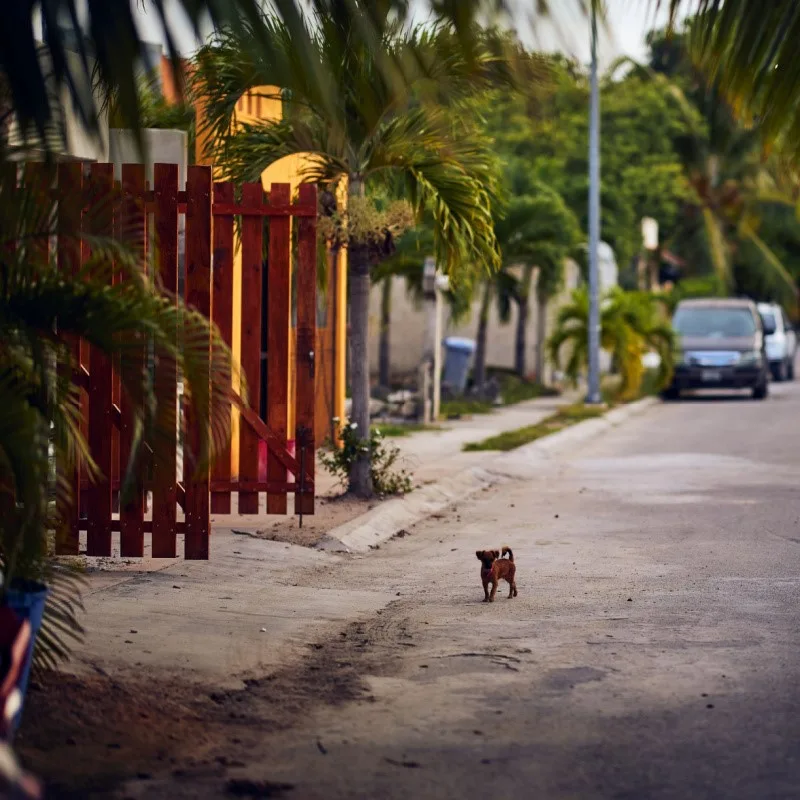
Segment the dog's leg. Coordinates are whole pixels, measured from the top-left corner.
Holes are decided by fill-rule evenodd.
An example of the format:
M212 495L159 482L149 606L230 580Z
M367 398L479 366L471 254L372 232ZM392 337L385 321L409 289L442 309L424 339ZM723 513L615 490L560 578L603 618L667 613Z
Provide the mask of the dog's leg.
M489 594L488 583L487 581L483 581L483 586L485 594L484 602L488 602L489 600Z
M509 571L508 584L509 582L509 598L512 598L516 596L517 592L515 580L515 568L511 567L513 568Z
M494 601L498 586L498 580L493 577L492 580L492 587L491 592L489 598L489 602L494 602Z

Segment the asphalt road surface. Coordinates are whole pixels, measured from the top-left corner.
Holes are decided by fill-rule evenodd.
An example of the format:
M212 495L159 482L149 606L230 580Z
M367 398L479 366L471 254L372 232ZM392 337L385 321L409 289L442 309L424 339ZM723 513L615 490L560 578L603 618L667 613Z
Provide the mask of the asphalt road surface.
M567 456L545 464L535 479L500 486L370 555L317 578L321 585L392 588L397 599L383 610L310 647L307 661L296 666L301 689L271 698L272 711L286 711L287 725L262 728L241 742L242 777L273 782L264 789L291 798L612 798L616 800L714 798L760 800L800 796L800 505L800 384L775 384L765 402L725 397L660 405ZM494 604L483 604L476 550L505 544L515 551L519 596L511 601L502 585ZM220 796L219 780L164 787L165 796ZM154 785L142 796L160 796Z

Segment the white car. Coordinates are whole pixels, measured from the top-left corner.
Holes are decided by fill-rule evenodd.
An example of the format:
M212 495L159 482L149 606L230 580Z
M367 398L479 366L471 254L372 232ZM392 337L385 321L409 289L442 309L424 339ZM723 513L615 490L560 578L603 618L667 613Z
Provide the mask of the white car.
M758 303L758 309L766 334L766 352L773 378L777 381L794 380L794 364L797 348L797 336L794 328L780 305L772 303Z

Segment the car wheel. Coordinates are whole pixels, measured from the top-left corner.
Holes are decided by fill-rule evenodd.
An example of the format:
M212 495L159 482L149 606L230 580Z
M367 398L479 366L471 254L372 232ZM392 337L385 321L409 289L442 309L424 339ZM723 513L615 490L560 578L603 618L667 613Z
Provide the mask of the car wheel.
M753 399L758 400L762 400L768 397L769 390L769 386L768 382L765 377L762 382L754 387L753 386L752 395Z
M662 399L666 401L672 401L680 399L680 390L674 386L670 386L663 390L660 395Z
M795 378L795 373L794 360L793 358L788 361L787 378L789 381L793 381Z
M773 379L777 382L782 382L788 380L788 365L786 359L771 367Z

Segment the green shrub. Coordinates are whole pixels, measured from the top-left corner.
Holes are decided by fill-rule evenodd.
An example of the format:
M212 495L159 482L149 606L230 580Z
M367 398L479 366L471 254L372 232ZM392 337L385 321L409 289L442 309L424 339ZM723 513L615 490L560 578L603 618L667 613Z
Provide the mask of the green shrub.
M359 437L356 422L341 426L340 433L341 447L335 447L332 443L328 443L328 448L320 452L319 458L323 466L349 490L349 476L352 465L358 455L371 450L371 471L373 490L379 496L402 495L410 492L413 488L411 477L407 471L395 466L401 454L400 449L395 445L390 445L386 443L379 429L373 427L368 440Z
M512 405L529 400L536 399L542 397L551 397L558 396L560 393L556 388L547 386L537 382L529 381L522 379L516 375L505 375L501 381L501 396L504 405Z

